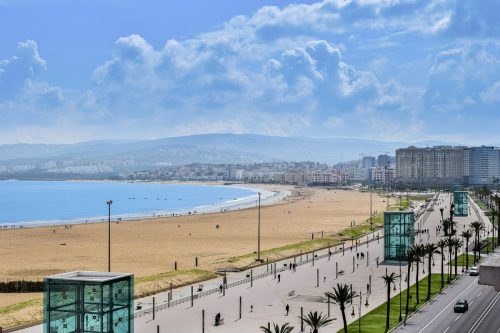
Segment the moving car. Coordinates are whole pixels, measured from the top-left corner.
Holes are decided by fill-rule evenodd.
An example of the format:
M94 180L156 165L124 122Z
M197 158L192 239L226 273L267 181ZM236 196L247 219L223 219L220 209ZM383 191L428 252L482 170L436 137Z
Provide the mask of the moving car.
M479 271L478 267L474 266L473 265L470 269L469 274L471 276L477 276L479 275Z
M460 312L466 312L468 309L468 304L467 300L461 299L460 299L455 303L454 307L454 311L455 313Z

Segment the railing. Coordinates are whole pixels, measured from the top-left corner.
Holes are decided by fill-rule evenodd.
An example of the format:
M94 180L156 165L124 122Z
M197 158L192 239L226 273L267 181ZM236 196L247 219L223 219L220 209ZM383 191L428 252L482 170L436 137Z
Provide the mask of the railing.
M212 294L221 293L221 288L213 288L208 290L199 292L191 296L187 296L174 300L168 301L159 305L156 305L154 310L155 312L186 303ZM249 284L253 280L257 280L288 270L288 266L277 267L275 272L272 266L278 262L273 263L268 263L271 269L265 272L257 274L252 277L249 277L229 283L225 284L225 289L231 288L245 284ZM307 253L293 257L293 263L298 266L304 265L320 259L326 258L343 252L344 250L340 249L336 251L327 252L323 254ZM134 318L138 318L153 314L153 307L136 312L135 311ZM378 239L374 237L370 240L358 243L358 246L366 245L369 242L375 241ZM300 257L300 261L296 259ZM365 237L367 236L362 236L358 238ZM338 246L339 245L335 245L334 248ZM309 254L313 254L310 257Z

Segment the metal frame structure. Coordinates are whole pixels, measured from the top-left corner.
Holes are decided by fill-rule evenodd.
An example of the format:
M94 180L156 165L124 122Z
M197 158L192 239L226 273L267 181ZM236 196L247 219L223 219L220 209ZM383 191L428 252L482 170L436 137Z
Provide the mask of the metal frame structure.
M133 274L125 273L79 272L70 272L45 278L44 305L44 333L134 333L134 279Z
M455 216L464 217L468 216L469 212L468 208L469 204L468 199L468 192L464 191L454 191L453 196L454 208L454 214Z
M405 261L406 253L413 244L415 235L414 234L414 224L415 220L414 213L410 211L386 211L384 214L384 262L398 262Z

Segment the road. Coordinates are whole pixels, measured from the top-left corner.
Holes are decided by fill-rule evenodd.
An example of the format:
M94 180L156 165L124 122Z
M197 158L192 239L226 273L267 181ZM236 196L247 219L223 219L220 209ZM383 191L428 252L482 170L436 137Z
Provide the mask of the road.
M500 294L496 292L493 287L478 285L478 278L473 276L464 275L454 284L448 288L440 295L419 311L415 315L408 319L406 326L400 326L395 332L421 333L500 333ZM466 299L469 303L469 310L464 313L454 313L453 307L457 299Z

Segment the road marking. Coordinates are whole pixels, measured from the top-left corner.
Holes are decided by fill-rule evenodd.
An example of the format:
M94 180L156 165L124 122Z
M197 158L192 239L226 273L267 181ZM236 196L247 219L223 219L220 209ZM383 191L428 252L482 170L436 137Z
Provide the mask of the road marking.
M454 321L457 321L462 315L461 313Z
M475 278L470 285L466 288L454 299L445 307L425 326L417 333L419 333L423 332L426 328L438 318L449 306L453 303L464 293L471 287L476 285L475 282L477 282L478 278Z
M472 305L474 301L473 299L469 304Z
M489 304L486 309L481 315L468 332L468 333L472 333L475 332L482 322L486 317L494 306L498 301L500 299L500 295L498 292L497 294L494 298Z
M446 333L450 328L451 327L447 327L447 329L442 333Z
M476 297L476 298L480 296L482 292L479 292Z

